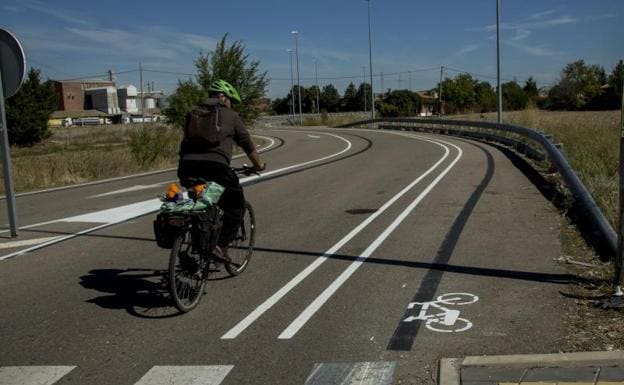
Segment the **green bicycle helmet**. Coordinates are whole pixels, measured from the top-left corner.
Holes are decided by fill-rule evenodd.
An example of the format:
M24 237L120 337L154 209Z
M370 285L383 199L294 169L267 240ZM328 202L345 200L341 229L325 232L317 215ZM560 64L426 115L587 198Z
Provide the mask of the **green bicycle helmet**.
M208 90L211 93L222 93L232 100L233 103L241 103L241 99L238 92L231 84L224 80L221 79L214 81L211 85Z

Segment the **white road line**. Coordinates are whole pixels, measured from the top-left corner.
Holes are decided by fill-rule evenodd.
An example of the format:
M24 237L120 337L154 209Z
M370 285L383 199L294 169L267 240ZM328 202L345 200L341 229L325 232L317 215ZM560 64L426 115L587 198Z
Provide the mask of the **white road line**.
M61 222L73 222L104 223L102 225L83 230L77 233L58 238L45 243L9 254L0 257L0 261L12 258L57 243L67 240L119 223L147 214L158 211L162 202L158 199L152 199L150 200L136 203L119 207L51 221L43 222L38 224L21 227L20 229L30 228L38 226ZM241 184L257 179L261 179L265 177L314 163L321 162L339 156L349 150L352 146L351 142L337 135L326 133L324 134L337 138L347 143L347 146L342 150L334 154L306 162L293 165L279 169L264 173L259 176L251 176L240 180Z
M7 249L26 246L35 245L43 243L52 240L60 238L62 236L56 236L52 237L47 237L32 239L0 243L0 249Z
M268 310L283 298L289 292L314 271L332 255L335 253L393 204L410 190L423 179L435 170L448 156L450 152L446 146L429 139L421 137L413 136L414 138L430 142L444 148L445 152L441 159L424 173L413 181L362 222L337 243L314 261L296 276L259 306L251 313L221 337L221 339L234 339Z
M307 307L280 335L277 339L291 339L307 322L348 279L403 221L446 175L452 169L462 156L463 152L459 147L451 143L439 140L441 142L454 147L458 150L458 155L445 170L437 176L434 180L375 240L354 262Z
M219 385L232 369L234 365L215 365L211 366L153 366L135 385Z
M76 366L7 366L5 367L0 367L0 384L13 385L51 385L73 370Z

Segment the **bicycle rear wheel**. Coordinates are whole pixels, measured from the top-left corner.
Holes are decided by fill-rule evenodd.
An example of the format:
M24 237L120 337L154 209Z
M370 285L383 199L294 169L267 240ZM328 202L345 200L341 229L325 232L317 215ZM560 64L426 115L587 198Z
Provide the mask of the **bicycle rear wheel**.
M169 266L169 289L171 297L176 308L180 311L185 313L196 307L200 300L204 290L206 283L205 275L208 270L205 265L208 261L193 249L191 231L187 230L175 239L171 252Z
M255 216L253 208L249 202L245 202L245 209L241 223L234 240L228 245L228 257L230 258L231 262L225 264L225 268L230 274L235 276L240 274L247 268L253 253L253 248L255 236Z

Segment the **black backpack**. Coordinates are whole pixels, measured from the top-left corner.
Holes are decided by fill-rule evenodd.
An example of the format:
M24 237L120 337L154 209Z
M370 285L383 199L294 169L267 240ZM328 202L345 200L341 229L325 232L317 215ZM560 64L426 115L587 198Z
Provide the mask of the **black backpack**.
M223 133L220 108L218 105L209 105L205 104L196 107L188 113L184 130L183 144L187 151L193 153L202 153L218 146L223 138Z

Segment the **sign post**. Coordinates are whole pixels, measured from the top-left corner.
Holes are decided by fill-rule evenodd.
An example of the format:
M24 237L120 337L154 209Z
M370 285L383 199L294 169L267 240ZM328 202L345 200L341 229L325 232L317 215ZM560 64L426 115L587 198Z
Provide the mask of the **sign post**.
M623 80L622 89L621 120L620 127L620 142L619 187L619 222L618 243L617 254L615 260L615 277L614 282L617 287L615 296L623 296L622 288L624 285L624 271L623 267L624 259L624 183L624 82Z
M12 177L12 171L8 135L8 129L6 121L5 106L5 99L14 95L19 89L23 83L25 72L25 56L21 45L14 35L4 29L0 29L0 147L2 154L5 193L7 201L11 234L12 238L17 236L17 224L15 198Z

